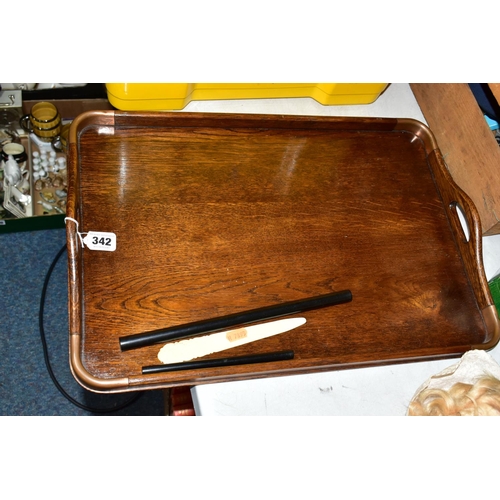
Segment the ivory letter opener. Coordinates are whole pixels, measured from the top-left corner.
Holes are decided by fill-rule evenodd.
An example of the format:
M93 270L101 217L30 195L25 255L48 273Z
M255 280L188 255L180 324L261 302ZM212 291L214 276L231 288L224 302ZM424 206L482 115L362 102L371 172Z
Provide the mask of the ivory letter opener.
M158 354L158 359L165 364L177 363L187 361L204 356L236 347L292 330L306 323L306 319L302 317L296 318L289 318L247 327L211 334L201 337L192 338L168 343L162 347Z

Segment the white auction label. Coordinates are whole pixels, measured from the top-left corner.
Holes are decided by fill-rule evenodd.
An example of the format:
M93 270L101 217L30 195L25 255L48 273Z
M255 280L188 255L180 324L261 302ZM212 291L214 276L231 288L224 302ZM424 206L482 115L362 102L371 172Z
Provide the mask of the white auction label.
M84 244L91 250L112 251L116 251L116 236L114 233L106 232L101 232L89 231L83 240Z

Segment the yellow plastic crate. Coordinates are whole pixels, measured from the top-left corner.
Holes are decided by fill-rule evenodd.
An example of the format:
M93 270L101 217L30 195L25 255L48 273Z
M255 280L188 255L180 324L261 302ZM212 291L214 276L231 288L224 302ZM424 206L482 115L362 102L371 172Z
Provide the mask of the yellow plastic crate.
M106 83L108 99L111 105L118 109L127 111L136 110L144 111L163 110L181 110L191 101L208 100L291 98L311 98L324 105L344 105L369 104L375 101L388 85L387 83L267 83L229 83Z

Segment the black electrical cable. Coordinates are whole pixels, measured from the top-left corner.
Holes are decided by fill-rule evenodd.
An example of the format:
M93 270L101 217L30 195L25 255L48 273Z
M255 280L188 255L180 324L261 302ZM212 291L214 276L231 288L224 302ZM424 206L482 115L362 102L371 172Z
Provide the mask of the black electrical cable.
M67 393L56 378L51 366L46 339L43 320L46 295L50 278L55 267L60 258L66 249L66 244L59 251L52 263L46 275L42 291L39 313L39 327L41 340L43 348L44 358L47 370L54 384L58 390L66 399L79 408L92 413L104 414L118 411L136 402L143 394L142 391L130 399L121 404L111 408L100 408L88 406L76 400Z

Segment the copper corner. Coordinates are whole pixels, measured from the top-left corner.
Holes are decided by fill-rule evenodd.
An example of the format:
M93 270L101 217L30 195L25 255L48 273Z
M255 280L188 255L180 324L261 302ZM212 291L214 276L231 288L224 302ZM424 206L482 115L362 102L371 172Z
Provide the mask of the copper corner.
M483 317L486 327L488 335L487 342L479 346L473 346L474 348L481 349L490 349L496 346L500 339L500 322L497 309L495 305L491 305L482 309L482 313Z
M90 374L84 366L80 358L81 338L79 334L72 334L70 337L70 363L72 372L76 380L85 388L93 392L103 393L114 392L119 392L128 388L129 386L129 379L126 377L106 379L100 379Z
M415 119L398 119L396 124L395 130L403 130L412 133L423 142L427 156L434 150L438 149L438 145L434 135L427 125Z
M115 110L101 110L99 111L87 111L77 116L71 123L69 134L69 143L77 144L77 140L78 136L83 130L89 126L99 126L113 128L115 124Z

